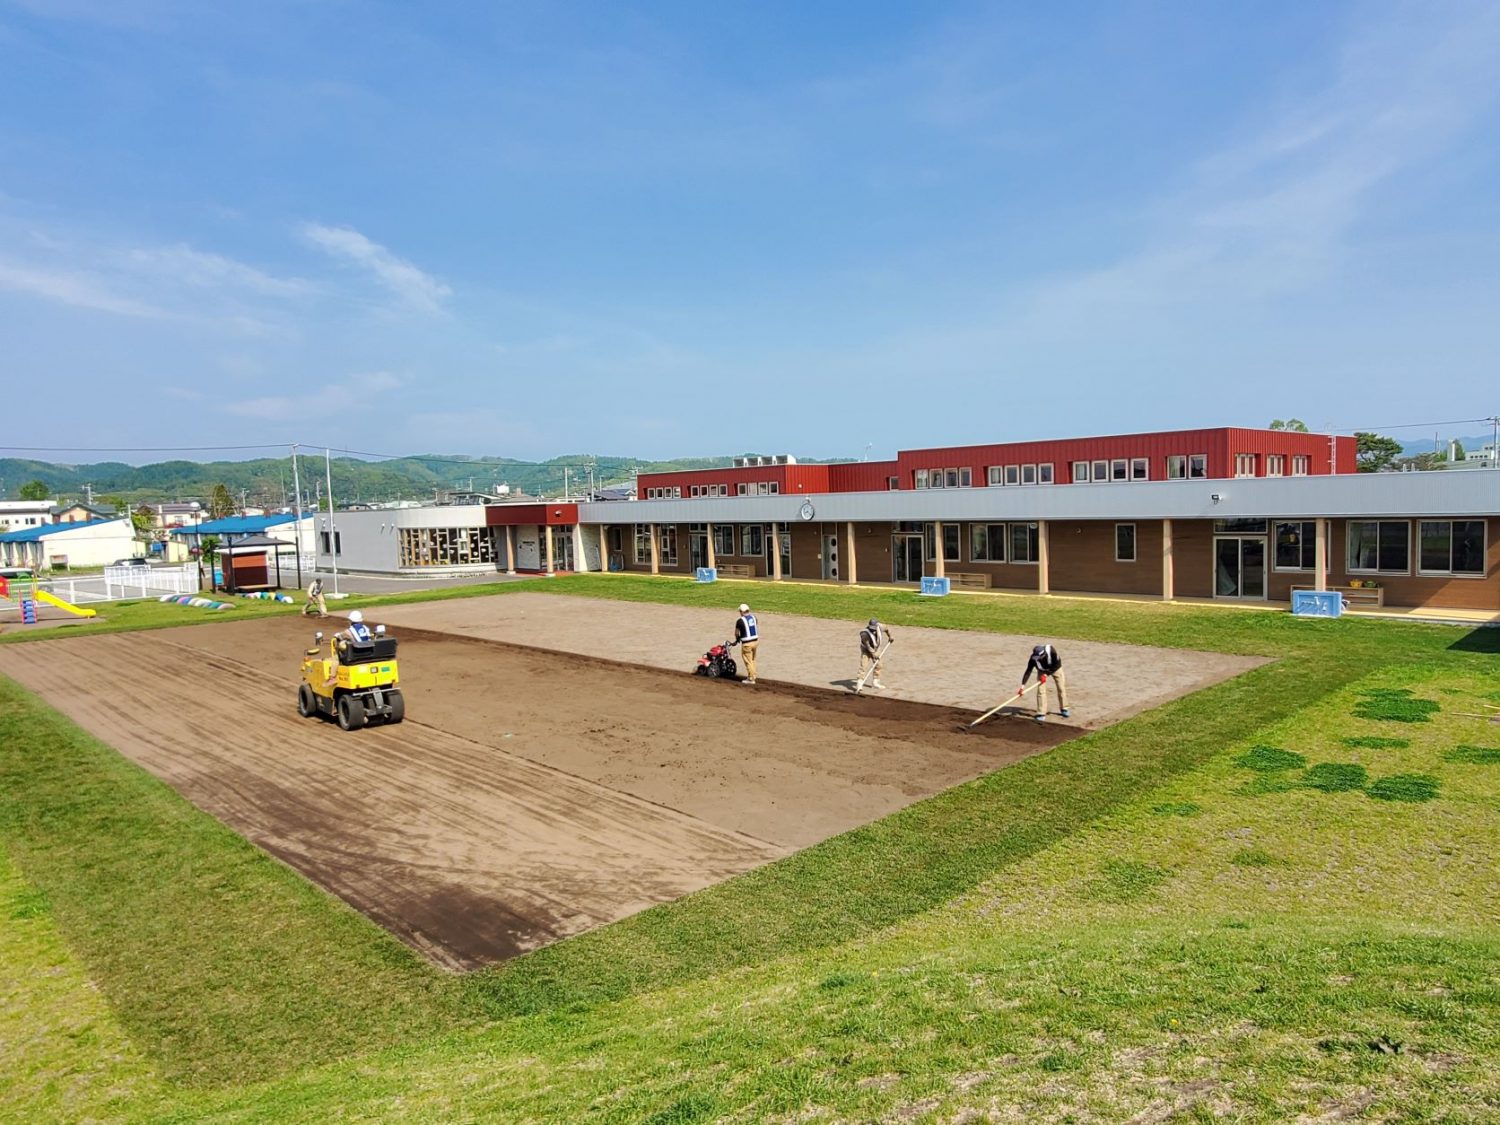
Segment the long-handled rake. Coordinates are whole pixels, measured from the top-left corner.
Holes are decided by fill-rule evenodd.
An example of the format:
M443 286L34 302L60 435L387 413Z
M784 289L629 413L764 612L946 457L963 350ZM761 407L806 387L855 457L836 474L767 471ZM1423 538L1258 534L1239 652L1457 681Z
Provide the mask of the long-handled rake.
M1047 677L1043 674L1035 683L1024 686L1016 693L980 716L972 722L960 727L961 732L971 730L1020 698L1028 692L1036 689L1046 682Z
M861 693L867 683L881 663L882 659L893 643L893 640L888 640L876 655L871 667L860 677L853 689L853 693L857 695Z

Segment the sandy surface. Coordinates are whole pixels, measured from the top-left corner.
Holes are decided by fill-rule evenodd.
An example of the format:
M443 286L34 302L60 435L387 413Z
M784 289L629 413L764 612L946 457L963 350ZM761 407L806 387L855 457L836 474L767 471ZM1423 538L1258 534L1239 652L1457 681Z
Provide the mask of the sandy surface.
M744 589L737 585L727 591L724 611L536 593L526 593L381 608L378 618L388 623L565 652L600 656L656 668L688 672L708 646L730 637ZM1262 664L1263 658L1060 639L1072 718L1051 717L1050 721L1086 729L1099 729ZM887 658L881 697L984 712L1016 690L1033 645L1053 638L901 627ZM762 639L758 654L758 680L846 691L858 671L858 630L863 623L757 613Z
M954 729L968 716L922 704L784 687L764 691L682 675L403 629L400 655L408 718L404 724L345 734L327 721L301 719L294 710L298 659L313 626L294 618L276 618L0 647L0 672L21 683L208 811L445 966L465 969L500 960L709 885L1064 740L1077 732L1015 720L996 722L968 736Z

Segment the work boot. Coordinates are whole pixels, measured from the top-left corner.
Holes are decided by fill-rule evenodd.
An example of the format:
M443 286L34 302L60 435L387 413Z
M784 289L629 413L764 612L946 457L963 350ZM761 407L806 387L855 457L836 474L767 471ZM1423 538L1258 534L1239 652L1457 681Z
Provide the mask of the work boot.
M1070 716L1070 710L1066 708L1063 708L1060 713L1062 717L1066 718Z
M876 689L883 689L885 685L879 680L873 680L871 686Z
M1045 722L1045 715L1041 714L1034 715L1034 721L1041 723Z

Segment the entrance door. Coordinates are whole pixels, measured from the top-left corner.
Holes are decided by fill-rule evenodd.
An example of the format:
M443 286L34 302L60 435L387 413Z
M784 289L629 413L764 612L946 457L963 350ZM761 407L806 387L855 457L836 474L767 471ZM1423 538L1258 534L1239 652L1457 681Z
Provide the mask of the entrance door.
M920 583L924 572L924 540L920 534L893 535L893 580L899 582L907 582Z
M707 567L707 548L708 538L706 532L690 532L690 565L695 570L699 568Z
M778 536L781 559L781 572L784 577L789 577L791 573L791 533L783 532Z
M1262 599L1266 597L1265 574L1266 539L1258 537L1216 537L1215 542L1215 598Z
M572 571L576 570L575 563L573 526L556 526L551 529L554 551L554 569L562 571Z
M840 577L839 562L839 538L836 534L823 536L823 572L822 577L827 580L836 580Z

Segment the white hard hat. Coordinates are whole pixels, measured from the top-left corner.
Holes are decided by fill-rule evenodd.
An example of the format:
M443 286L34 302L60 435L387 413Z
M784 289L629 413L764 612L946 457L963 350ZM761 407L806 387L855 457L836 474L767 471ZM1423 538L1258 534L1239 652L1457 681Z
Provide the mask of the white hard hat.
M361 610L356 609L350 613L349 620L353 623L362 623L364 619L364 616Z
M750 608L748 604L742 603L738 608L741 613L749 612Z

